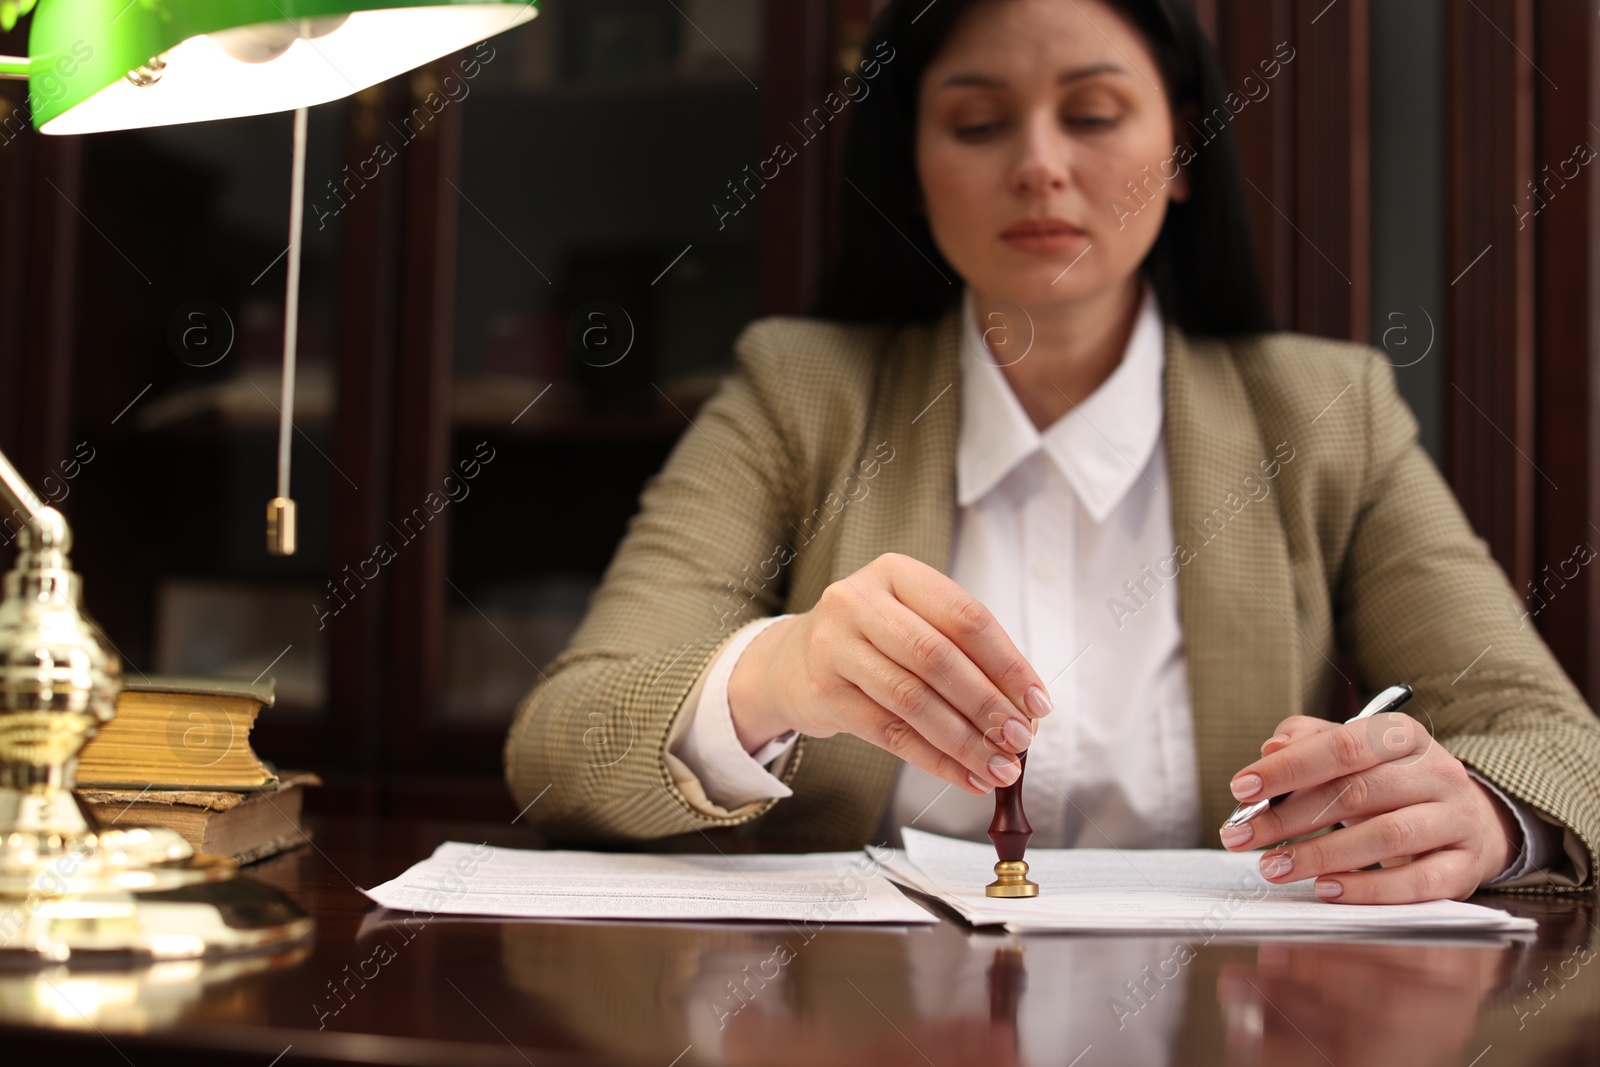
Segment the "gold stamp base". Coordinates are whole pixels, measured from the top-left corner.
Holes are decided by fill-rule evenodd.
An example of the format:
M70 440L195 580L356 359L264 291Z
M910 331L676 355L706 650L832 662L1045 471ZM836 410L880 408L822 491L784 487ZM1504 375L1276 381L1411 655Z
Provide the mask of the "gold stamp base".
M1029 869L1027 861L998 861L994 867L997 880L985 886L985 892L988 897L1011 898L1030 898L1039 896L1039 885L1026 877Z

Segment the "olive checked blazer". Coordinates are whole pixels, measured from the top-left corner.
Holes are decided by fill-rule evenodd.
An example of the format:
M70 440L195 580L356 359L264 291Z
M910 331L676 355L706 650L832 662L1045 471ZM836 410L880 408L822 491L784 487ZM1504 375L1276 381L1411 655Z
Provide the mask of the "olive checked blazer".
M1375 348L1285 332L1220 339L1190 337L1168 323L1163 389L1174 542L1189 547L1177 579L1205 827L1218 827L1234 805L1227 784L1287 715L1344 717L1348 678L1364 696L1403 680L1417 691L1408 708L1452 755L1567 829L1566 848L1580 878L1592 884L1600 833L1600 723L1553 657L1417 438L1417 424ZM737 627L765 615L809 610L826 587L886 552L905 553L948 574L957 509L955 466L961 393L958 307L931 323L896 328L777 316L751 322L738 337L734 372L691 422L660 472L647 482L636 513L573 639L521 703L504 749L507 781L529 820L560 839L645 839L736 824L760 846L848 850L868 843L891 796L900 759L852 734L802 739L774 768L795 795L725 810L710 802L688 768L669 752L712 660ZM1290 455L1268 480L1263 463Z

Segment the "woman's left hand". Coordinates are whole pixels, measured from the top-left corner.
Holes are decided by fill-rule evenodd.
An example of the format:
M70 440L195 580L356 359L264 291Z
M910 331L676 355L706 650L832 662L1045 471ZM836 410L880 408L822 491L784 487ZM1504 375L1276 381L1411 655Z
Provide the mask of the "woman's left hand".
M1520 848L1521 831L1511 810L1467 772L1463 764L1438 745L1423 724L1405 713L1393 712L1342 724L1301 716L1285 719L1262 748L1262 758L1237 772L1230 787L1241 802L1293 793L1240 828L1222 832L1223 846L1234 851L1278 843L1342 823L1344 827L1310 840L1281 845L1263 854L1260 867L1268 881L1281 884L1316 877L1315 891L1321 899L1352 904L1382 904L1464 898L1508 867ZM1378 862L1384 870L1362 870Z

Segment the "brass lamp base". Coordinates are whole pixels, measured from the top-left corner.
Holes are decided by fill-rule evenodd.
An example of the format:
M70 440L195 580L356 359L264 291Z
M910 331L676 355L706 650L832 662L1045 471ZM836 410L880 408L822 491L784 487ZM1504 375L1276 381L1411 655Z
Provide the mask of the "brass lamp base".
M997 880L986 885L985 892L988 897L1013 898L1030 898L1039 896L1039 885L1026 877L1029 867L1025 860L1006 861L1002 860L993 865Z
M180 960L267 949L303 940L313 932L313 919L283 893L240 877L233 859L197 854L178 833L165 828L98 827L72 793L79 752L114 715L121 665L81 606L81 582L66 558L72 537L61 514L43 504L0 453L0 494L27 523L19 533L17 557L0 598L0 965L18 959L59 964L82 954L111 954L157 960Z
M192 848L176 832L163 828L134 828L64 833L8 828L0 840L0 944L4 944L10 925L4 905L8 902L46 899L69 894L177 888L225 876L227 873L185 864L194 856ZM0 800L9 792L0 788Z
M282 892L244 878L234 877L236 865L229 859L201 854L162 874L181 873L204 880L179 888L138 892L77 893L28 902L0 898L0 952L33 957L41 962L62 963L89 954L113 954L154 961L180 960L270 949L301 942L313 932L314 920Z
M312 932L314 922L297 904L276 890L239 877L233 859L196 853L180 835L166 828L110 828L97 830L86 826L82 831L66 833L35 829L12 829L0 835L0 959L15 956L59 964L91 952L160 961L266 949L302 940ZM0 811L19 798L16 791L0 788Z

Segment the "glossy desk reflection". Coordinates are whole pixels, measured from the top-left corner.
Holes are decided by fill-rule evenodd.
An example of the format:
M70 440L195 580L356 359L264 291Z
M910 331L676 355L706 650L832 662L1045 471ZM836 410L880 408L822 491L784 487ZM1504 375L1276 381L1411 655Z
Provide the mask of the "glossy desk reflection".
M253 868L256 877L294 893L320 920L317 943L293 956L236 962L224 968L113 973L0 971L0 1043L11 1055L71 1053L71 1062L116 1064L279 1063L551 1064L572 1063L681 1064L1026 1064L1467 1064L1493 1046L1480 1063L1593 1063L1600 1059L1600 967L1594 964L1595 898L1507 898L1512 909L1542 921L1537 939L1393 943L1185 943L1166 938L1011 936L972 932L950 921L926 928L894 929L788 924L648 924L418 919L375 910L354 889L392 876L448 838L526 847L532 840L505 827L330 820L322 822L318 845Z

